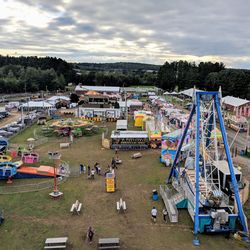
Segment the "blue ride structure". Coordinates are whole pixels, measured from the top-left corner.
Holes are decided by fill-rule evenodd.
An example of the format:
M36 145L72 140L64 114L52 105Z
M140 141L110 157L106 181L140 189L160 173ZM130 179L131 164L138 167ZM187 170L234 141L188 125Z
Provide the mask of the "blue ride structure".
M240 197L238 185L238 180L235 175L236 169L233 164L221 110L221 92L210 92L194 91L193 106L188 120L178 145L169 176L167 181L168 185L170 182L178 193L163 201L169 210L174 211L171 207L178 208L187 208L190 215L194 223L194 245L200 245L198 234L200 233L216 234L221 233L227 234L240 230L247 236L243 239L249 242L247 220L243 210L243 206ZM181 159L181 150L184 144L191 125L192 125L194 134L193 133L194 147L191 149L185 163ZM226 168L230 176L230 185L232 189L233 197L226 193L222 186L223 172ZM218 125L221 135L220 142L215 134L216 129L216 125ZM224 154L226 157L226 162L224 159ZM162 188L160 192L164 192ZM236 227L240 224L240 228ZM189 164L186 164L188 160Z

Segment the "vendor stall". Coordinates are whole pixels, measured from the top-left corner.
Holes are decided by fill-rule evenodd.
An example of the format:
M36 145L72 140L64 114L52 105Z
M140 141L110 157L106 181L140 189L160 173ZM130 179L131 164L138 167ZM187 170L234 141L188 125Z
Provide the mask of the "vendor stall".
M106 121L117 121L117 119L119 119L121 115L121 113L120 109L106 108L79 108L79 116L83 118L88 120L99 121L105 120Z
M144 131L112 131L111 138L111 147L112 149L129 150L140 150L147 149L149 145L149 139L148 132Z
M161 141L162 135L161 131L153 131L149 132L150 134L150 147L154 149L160 148L161 146Z
M143 114L139 113L135 115L134 126L137 127L143 127L143 119L145 118L145 114Z
M166 163L167 166L169 166L173 163L175 155L177 150L178 144L181 138L182 132L181 128L170 133L162 135L162 143L161 148L162 146L161 153L161 158L160 158L162 163ZM189 143L189 141L190 135L189 137L190 131L188 131L188 133L186 143Z

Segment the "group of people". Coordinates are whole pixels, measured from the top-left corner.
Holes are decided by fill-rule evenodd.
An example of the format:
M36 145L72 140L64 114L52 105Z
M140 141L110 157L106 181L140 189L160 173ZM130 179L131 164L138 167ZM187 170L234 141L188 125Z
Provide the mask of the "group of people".
M153 222L155 223L157 218L157 214L158 212L155 206L154 206L151 211L151 217ZM167 221L167 217L168 213L166 208L164 208L162 212L163 216L163 219L166 224Z
M87 175L89 179L95 179L95 175L102 175L102 170L100 164L101 163L96 162L94 165L94 166L92 169L88 164L87 169L85 165L81 164L80 165L80 175L81 173L85 174L87 171ZM112 172L112 169L118 169L117 164L120 164L121 162L121 160L119 158L117 151L115 157L112 157L111 164L110 166L109 163L107 169L104 173L104 175L105 177L107 173Z
M93 179L95 178L95 174L100 175L101 175L101 167L99 163L97 161L92 169L88 164L87 169L85 165L81 164L80 165L80 173L86 174L84 173L88 172L87 173L88 178Z

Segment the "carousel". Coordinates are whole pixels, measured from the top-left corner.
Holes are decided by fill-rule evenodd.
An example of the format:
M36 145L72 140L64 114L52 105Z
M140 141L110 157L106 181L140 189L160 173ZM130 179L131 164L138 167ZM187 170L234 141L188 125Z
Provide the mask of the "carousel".
M83 120L79 119L68 119L66 120L62 120L53 122L51 126L54 128L56 133L60 136L70 136L71 132L74 136L79 137L83 135L83 131L87 129L91 129L93 127L93 123L90 121Z

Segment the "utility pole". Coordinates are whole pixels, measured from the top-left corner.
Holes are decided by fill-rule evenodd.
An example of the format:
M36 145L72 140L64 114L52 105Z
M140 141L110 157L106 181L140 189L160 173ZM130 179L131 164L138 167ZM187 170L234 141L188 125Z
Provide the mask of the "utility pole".
M125 88L124 88L125 102L125 117L128 122L128 114L127 101L127 94Z

